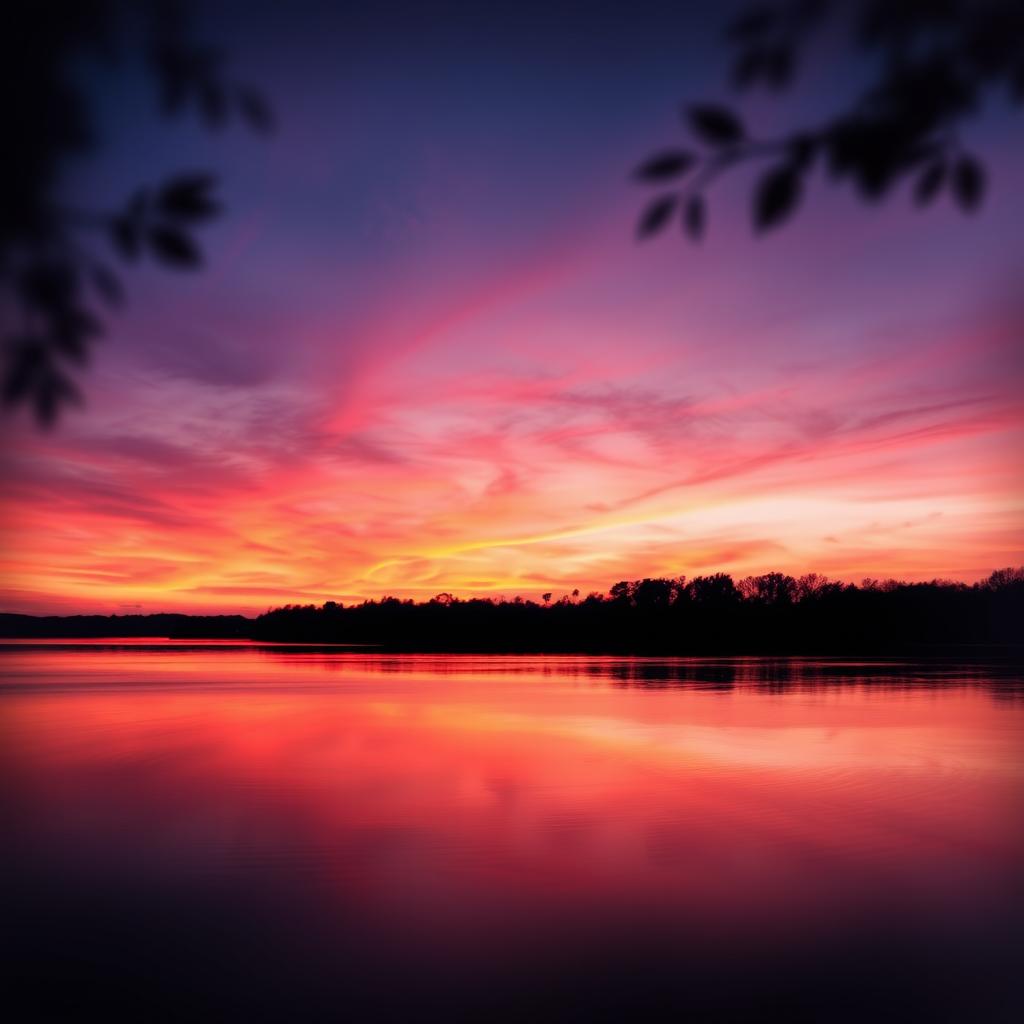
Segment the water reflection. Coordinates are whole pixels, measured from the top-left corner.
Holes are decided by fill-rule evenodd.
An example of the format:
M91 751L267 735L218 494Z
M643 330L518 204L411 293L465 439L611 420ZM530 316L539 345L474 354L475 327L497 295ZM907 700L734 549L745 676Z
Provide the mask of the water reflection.
M3 865L10 911L5 953L43 1016L98 1008L135 1019L194 1014L259 1017L484 1016L621 1019L626 1015L862 1020L866 1015L986 1020L1021 1009L1017 982L1024 945L1024 708L1020 676L1007 664L386 656L299 648L154 644L32 647L2 651Z

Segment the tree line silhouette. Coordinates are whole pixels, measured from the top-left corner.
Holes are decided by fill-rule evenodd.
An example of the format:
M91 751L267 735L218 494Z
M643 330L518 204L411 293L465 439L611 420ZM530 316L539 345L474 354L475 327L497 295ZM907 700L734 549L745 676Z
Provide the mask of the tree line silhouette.
M649 578L615 583L606 594L593 592L582 598L577 589L555 601L549 593L539 602L519 597L513 599L459 598L444 592L425 602L389 597L348 605L330 600L321 605L285 605L255 617L170 614L47 616L0 614L0 637L156 637L366 645L404 651L583 652L681 654L806 653L881 653L935 645L1021 645L1024 616L1024 567L1001 569L975 584L938 580L916 583L866 578L860 585L834 581L814 572L797 578L776 571L735 581L726 573L686 578Z
M1019 644L1024 614L1024 568L999 570L975 585L940 580L924 583L865 580L859 586L833 581L814 573L795 578L777 571L736 581L726 573L686 578L649 578L615 583L607 594L592 593L582 598L567 595L556 601L461 599L444 593L424 603L390 597L348 606L330 600L321 606L290 605L269 611L254 620L252 638L271 641L368 643L401 650L665 653L817 653L884 652L926 644Z

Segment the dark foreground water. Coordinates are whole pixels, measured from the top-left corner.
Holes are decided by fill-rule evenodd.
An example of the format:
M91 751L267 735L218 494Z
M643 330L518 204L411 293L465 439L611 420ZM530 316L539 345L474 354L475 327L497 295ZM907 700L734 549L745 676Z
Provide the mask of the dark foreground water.
M122 644L5 646L0 649L2 948L7 1019L130 1020L716 1019L1024 1021L1024 687L1020 674L995 664L525 657L393 657L282 647L126 642Z

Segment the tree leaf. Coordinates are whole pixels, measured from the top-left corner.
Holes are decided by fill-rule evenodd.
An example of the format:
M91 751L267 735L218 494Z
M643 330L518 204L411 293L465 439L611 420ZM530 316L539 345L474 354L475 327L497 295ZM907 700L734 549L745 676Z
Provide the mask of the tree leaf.
M925 206L932 202L939 192L947 176L948 169L945 161L935 161L926 168L919 177L915 186L914 193L915 202L920 206Z
M89 339L103 334L103 327L99 320L87 310L77 308L68 311L53 319L50 334L50 342L55 350L78 363L84 363L89 353Z
M219 205L212 200L209 193L216 183L216 177L203 173L182 175L167 182L160 191L157 198L157 204L161 212L169 216L185 220L200 220L216 215L220 209Z
M985 171L981 164L971 156L963 156L958 160L953 172L953 185L954 193L961 208L966 212L974 212L979 206L982 200L986 185Z
M754 220L756 230L760 232L766 231L778 226L786 220L796 208L802 193L802 180L799 170L791 164L786 164L767 173L761 180L755 193Z
M45 339L33 335L11 340L12 347L9 351L3 379L2 397L5 404L12 405L25 400L31 402L38 422L44 427L53 425L62 404L79 404L82 398L76 387L54 363Z
M802 133L793 137L788 146L790 157L794 165L801 170L807 169L813 161L818 151L818 140L810 134Z
M52 260L33 263L19 276L17 288L22 299L26 304L48 314L63 312L69 309L73 303L78 290L78 280L77 271L69 264Z
M696 162L696 157L693 153L683 150L673 150L657 154L640 165L635 172L635 177L645 181L658 182L685 174Z
M201 254L199 249L187 234L175 227L164 225L159 225L150 229L147 238L154 255L164 263L179 268L195 268L201 264Z
M706 204L702 196L696 195L689 199L684 210L683 221L684 230L692 240L699 241L703 236L706 224Z
M33 335L15 339L7 339L8 350L5 356L5 362L2 393L4 404L15 404L27 396L34 387L47 362L47 354L44 340Z
M666 195L655 200L647 206L640 219L637 229L637 234L640 239L646 239L661 231L666 225L677 205L679 199L674 195Z
M725 107L713 105L695 105L688 108L687 113L691 127L695 134L708 144L719 146L734 144L744 139L745 133L742 123L737 116Z
M739 89L743 89L754 84L766 71L768 67L768 56L763 49L750 49L739 56L734 65L732 75L734 85Z

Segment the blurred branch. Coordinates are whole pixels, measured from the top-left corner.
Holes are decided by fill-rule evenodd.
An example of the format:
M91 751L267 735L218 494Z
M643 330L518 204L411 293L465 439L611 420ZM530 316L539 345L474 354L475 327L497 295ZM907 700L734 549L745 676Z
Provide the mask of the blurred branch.
M726 170L759 160L768 163L754 187L750 217L756 232L767 232L786 222L798 209L813 173L822 168L834 181L851 183L864 201L880 201L901 181L912 180L915 203L927 207L946 191L965 213L979 209L988 179L982 159L964 148L956 131L960 123L977 116L986 93L1001 91L1017 106L1024 104L1024 5L1017 0L881 0L786 0L754 7L728 27L725 38L732 53L732 79L738 90L763 87L778 91L790 87L807 43L830 17L846 11L852 46L874 60L879 72L854 102L820 124L801 127L777 139L760 139L750 134L740 115L726 105L694 104L684 107L683 120L702 149L678 148L657 153L639 166L634 175L643 184L664 190L640 213L638 237L649 238L666 228L677 210L682 212L682 229L696 241L707 226L707 190Z
M72 64L86 55L108 61L130 47L139 6L124 0L81 0L76 5L20 2L8 14L9 30L0 39L0 67L5 95L16 98L4 115L11 162L0 198L0 306L4 321L0 398L7 406L30 405L40 425L50 426L66 406L82 401L74 379L104 331L103 316L122 304L125 291L118 271L94 254L96 236L110 248L112 261L126 265L147 256L172 269L196 269L203 261L195 230L221 212L214 195L217 179L209 173L178 173L156 188L138 188L119 210L68 209L55 195L58 172L67 157L95 150L97 142L90 96L73 81ZM257 90L228 78L224 54L190 39L185 7L174 1L144 7L146 19L139 45L155 83L163 116L194 112L208 128L219 129L233 115L254 130L267 133L274 126L271 107Z

